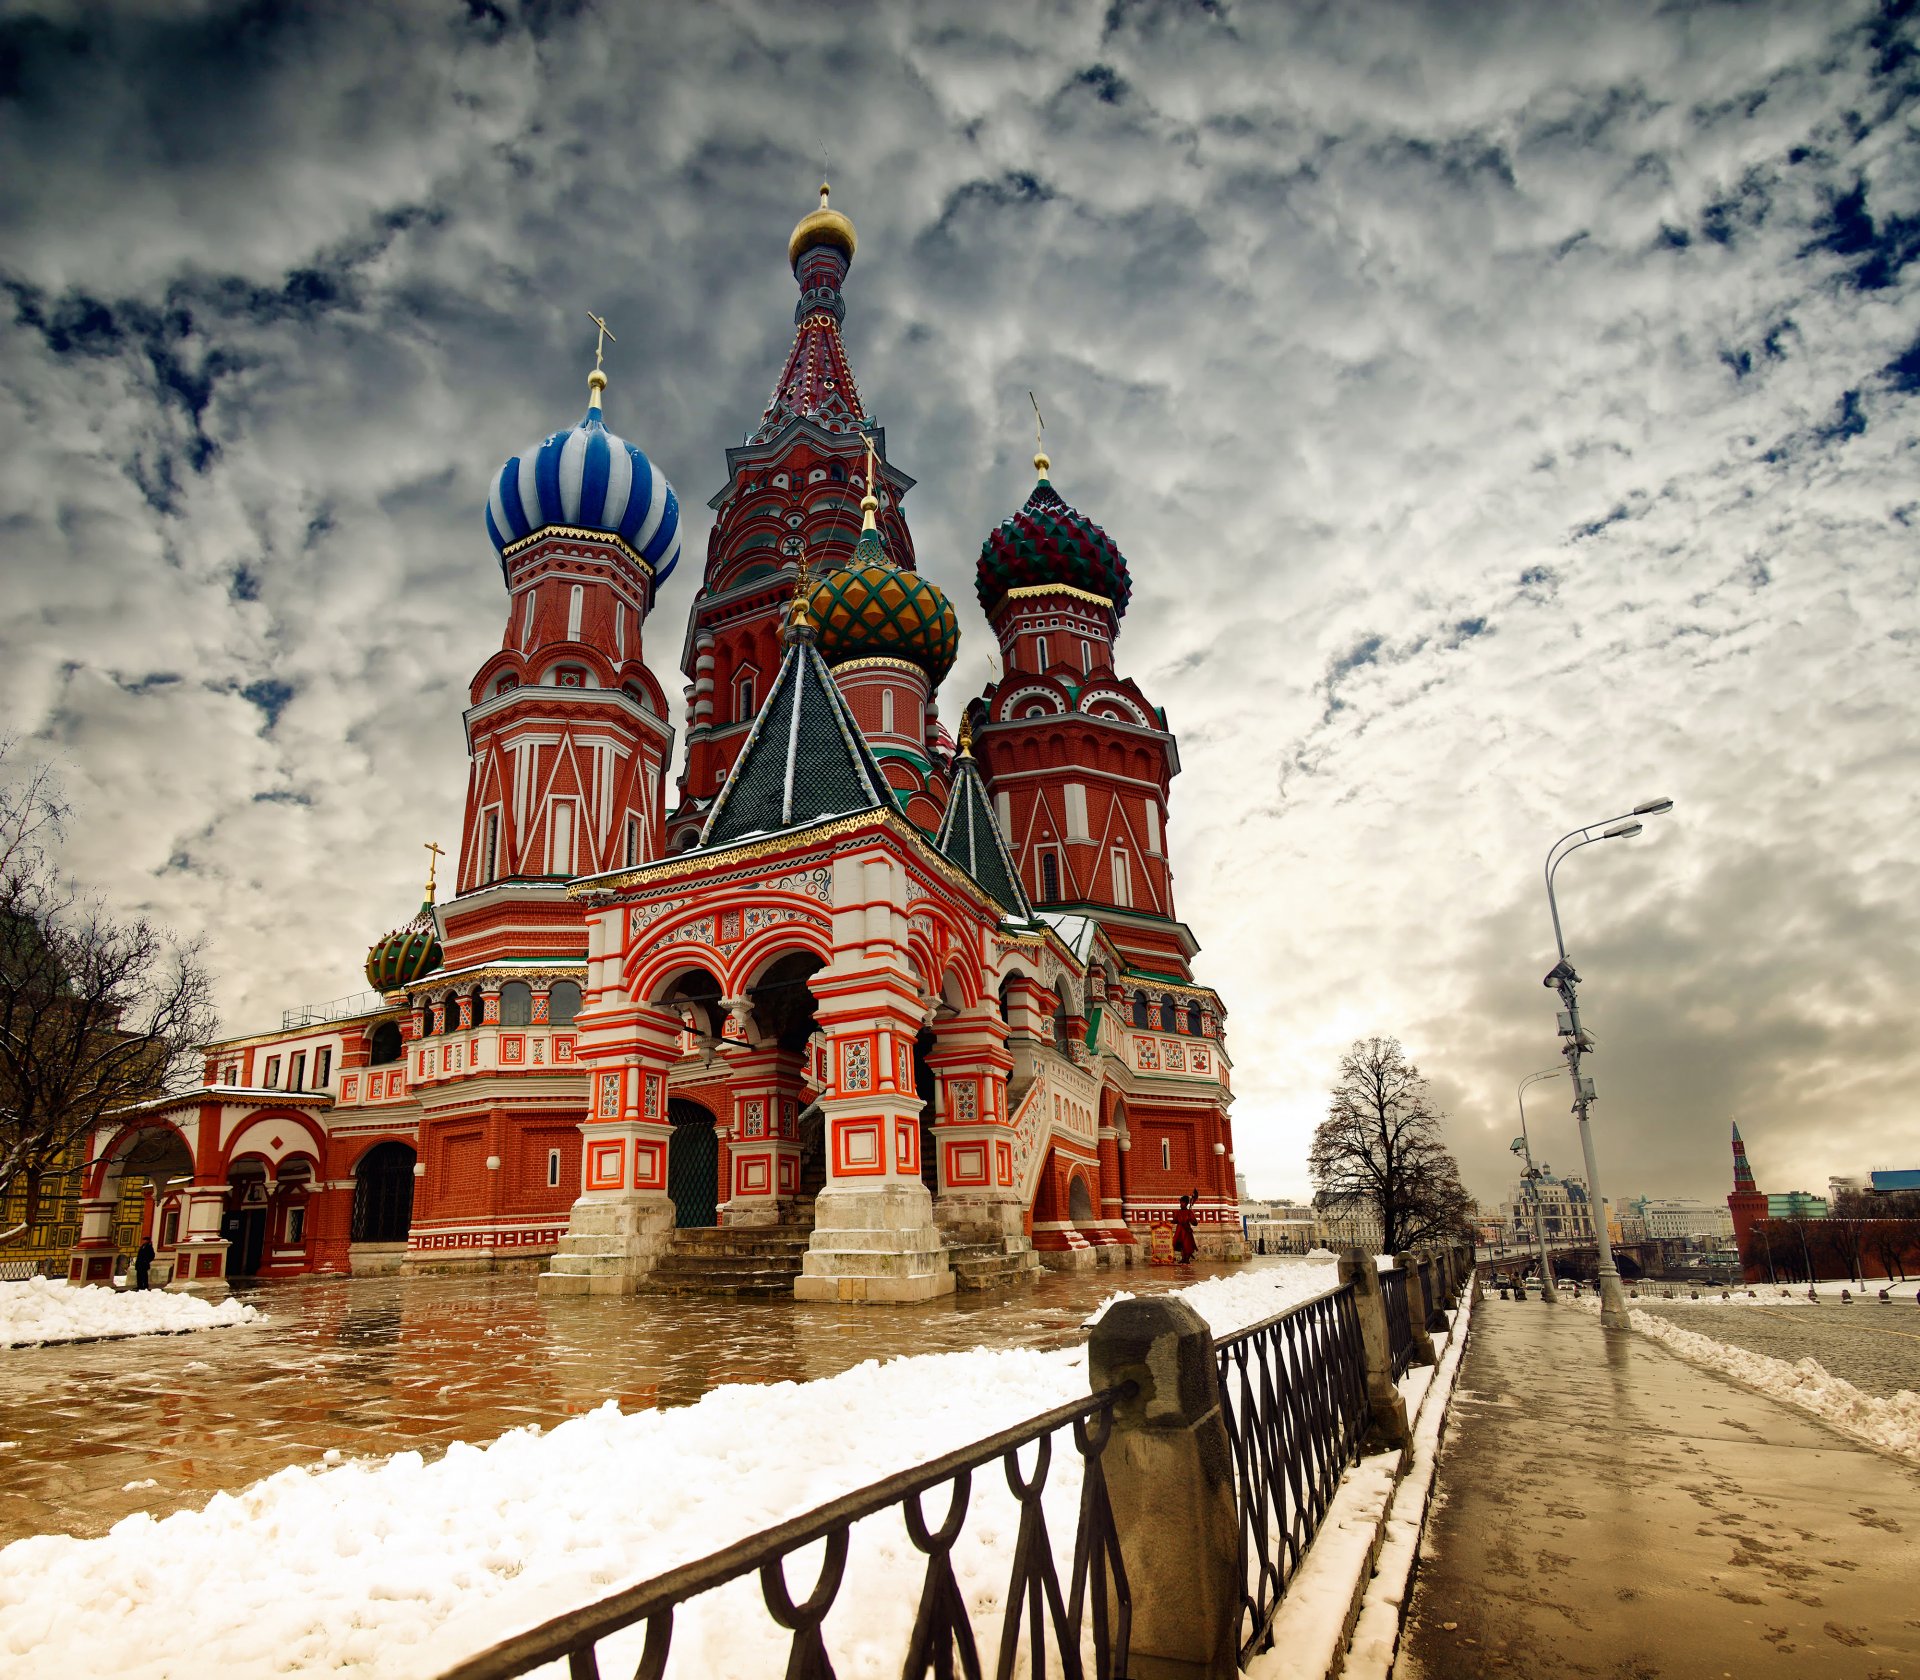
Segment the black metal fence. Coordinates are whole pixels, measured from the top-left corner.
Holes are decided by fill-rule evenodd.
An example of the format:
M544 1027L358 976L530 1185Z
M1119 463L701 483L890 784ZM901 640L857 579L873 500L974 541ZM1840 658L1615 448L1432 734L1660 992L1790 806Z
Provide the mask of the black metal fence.
M441 1680L510 1680L564 1659L569 1680L600 1680L607 1639L642 1628L621 1643L618 1673L662 1680L679 1610L690 1600L757 1573L765 1614L778 1626L788 1680L828 1680L835 1674L825 1625L840 1597L855 1526L898 1508L912 1546L924 1559L910 1633L904 1633L903 1676L980 1679L988 1671L953 1553L970 1518L975 1472L1000 1470L1018 1511L1005 1592L992 1596L984 1620L997 1674L1122 1680L1127 1671L1133 1603L1102 1458L1113 1432L1115 1404L1134 1391L1130 1383L1065 1405L513 1637L446 1673ZM1232 1453L1241 1598L1236 1636L1241 1664L1268 1645L1282 1597L1322 1524L1346 1468L1359 1460L1373 1420L1358 1286L1349 1282L1216 1343L1220 1406ZM1071 1563L1063 1580L1043 1503L1058 1448L1069 1440L1080 1472ZM1414 1352L1405 1274L1380 1272L1396 1381ZM816 1544L823 1550L812 1585L797 1601L785 1574L796 1553ZM931 1527L921 1502L945 1496L945 1515ZM1055 1518L1062 1516L1063 1478L1055 1476ZM872 1584L848 1599L873 1605ZM1005 1507L979 1521L1000 1527Z
M1396 1383L1404 1376L1413 1358L1414 1350L1413 1330L1410 1318L1406 1274L1401 1268L1380 1271L1380 1278L1385 1304L1388 1325L1392 1377Z
M1006 1680L1026 1650L1026 1673L1039 1680L1056 1673L1070 1680L1122 1680L1126 1672L1132 1601L1101 1460L1112 1431L1114 1403L1130 1390L1118 1388L1072 1402L965 1448L888 1479L498 1644L446 1673L442 1680L508 1680L565 1659L569 1680L601 1680L601 1641L644 1623L644 1640L634 1680L662 1680L680 1606L756 1571L767 1614L790 1635L784 1671L789 1680L830 1680L835 1672L822 1628L841 1592L854 1524L898 1506L913 1547L927 1559L901 1674L977 1680L984 1673L968 1602L954 1567L953 1551L967 1521L974 1471L1000 1467L1019 1512L997 1646L995 1673ZM1066 1582L1060 1579L1043 1503L1058 1438L1068 1434L1082 1469L1072 1562ZM797 1602L785 1574L788 1558L820 1541L825 1554L812 1587ZM937 1527L929 1526L922 1497L944 1491L947 1508Z
M1233 1451L1242 1569L1242 1602L1238 1639L1241 1664L1266 1645L1285 1588L1319 1528L1347 1465L1357 1462L1370 1420L1363 1345L1353 1285L1349 1283L1217 1343L1222 1408Z

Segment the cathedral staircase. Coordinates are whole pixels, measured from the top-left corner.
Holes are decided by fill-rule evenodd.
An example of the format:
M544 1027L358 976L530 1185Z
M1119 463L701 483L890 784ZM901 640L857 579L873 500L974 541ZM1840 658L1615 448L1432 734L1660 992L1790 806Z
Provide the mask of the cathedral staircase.
M798 1276L813 1233L811 1223L790 1225L694 1227L673 1230L664 1253L638 1288L645 1294L702 1295L741 1300L792 1298L794 1279Z

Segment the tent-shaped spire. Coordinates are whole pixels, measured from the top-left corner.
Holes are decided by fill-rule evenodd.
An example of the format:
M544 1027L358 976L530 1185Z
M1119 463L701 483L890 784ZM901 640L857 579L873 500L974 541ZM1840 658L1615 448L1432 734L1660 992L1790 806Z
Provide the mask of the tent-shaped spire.
M1002 834L971 751L971 722L963 719L950 793L935 845L942 854L965 870L993 899L1018 917L1030 919L1032 914L1009 849Z
M728 844L751 836L805 826L828 818L894 806L890 788L810 634L789 632L782 665L707 819L699 842L702 847Z

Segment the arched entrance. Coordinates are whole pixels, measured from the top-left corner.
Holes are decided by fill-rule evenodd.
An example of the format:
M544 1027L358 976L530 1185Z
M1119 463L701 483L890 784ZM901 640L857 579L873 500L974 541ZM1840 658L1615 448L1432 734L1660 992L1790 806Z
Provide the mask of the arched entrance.
M1068 1217L1075 1226L1087 1226L1093 1222L1094 1214L1092 1199L1085 1176L1076 1172L1070 1181Z
M183 1186L193 1178L192 1154L181 1134L170 1125L147 1127L133 1134L112 1165L114 1208L112 1230L116 1255L115 1270L121 1272L144 1237L149 1237L160 1247L163 1233L149 1222L152 1211L157 1209L170 1187Z
M350 1238L353 1243L404 1243L409 1233L415 1182L416 1151L405 1143L390 1141L376 1145L363 1156L356 1167Z
M703 1106L683 1097L669 1099L669 1120L674 1128L669 1149L669 1192L674 1203L676 1227L711 1227L717 1223L718 1142L713 1114Z

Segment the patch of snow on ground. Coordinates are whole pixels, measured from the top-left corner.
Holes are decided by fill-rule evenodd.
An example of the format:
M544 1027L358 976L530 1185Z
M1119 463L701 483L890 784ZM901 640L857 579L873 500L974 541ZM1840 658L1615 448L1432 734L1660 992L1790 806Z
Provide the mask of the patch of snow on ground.
M1085 1350L989 1349L871 1361L821 1382L722 1386L687 1407L622 1414L612 1403L548 1430L518 1428L481 1447L457 1443L431 1465L418 1453L281 1472L193 1511L128 1517L97 1541L43 1535L0 1549L0 1675L104 1673L132 1680L253 1680L297 1671L428 1677L504 1636L719 1548L871 1482L987 1436L1089 1392ZM837 1672L849 1679L898 1673L926 1565L894 1511L855 1527L844 1589L824 1627ZM672 1674L780 1673L787 1648L752 1576L689 1602L674 1620ZM953 1564L982 1636L994 1638L1019 1513L1001 1471L979 1471ZM1331 1286L1325 1267L1277 1265L1204 1282L1183 1293L1220 1333L1262 1320ZM1069 1435L1055 1435L1045 1504L1059 1567L1069 1567L1081 1475ZM602 1673L632 1672L642 1640L637 1630L602 1643ZM787 1562L790 1591L804 1599L819 1565L817 1545ZM946 1491L926 1501L930 1524L946 1514Z
M75 1286L60 1280L35 1277L20 1282L0 1284L0 1347L55 1343L94 1338L191 1331L251 1322L264 1317L257 1309L230 1297L215 1304L194 1295L153 1290L121 1293L100 1286Z
M1634 1307L1630 1315L1634 1328L1664 1343L1682 1357L1727 1376L1740 1383L1813 1413L1843 1432L1920 1463L1920 1395L1905 1389L1888 1398L1870 1395L1828 1372L1811 1356L1791 1363L1706 1337ZM1597 1313L1598 1304L1583 1299L1577 1306Z

